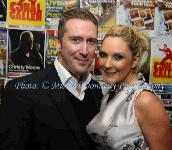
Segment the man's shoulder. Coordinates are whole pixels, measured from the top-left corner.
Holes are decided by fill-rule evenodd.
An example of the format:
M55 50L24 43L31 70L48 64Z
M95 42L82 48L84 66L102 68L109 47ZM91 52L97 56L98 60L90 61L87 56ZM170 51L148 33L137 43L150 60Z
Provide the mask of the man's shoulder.
M21 50L18 48L15 49L10 52L10 55L17 55L21 53Z

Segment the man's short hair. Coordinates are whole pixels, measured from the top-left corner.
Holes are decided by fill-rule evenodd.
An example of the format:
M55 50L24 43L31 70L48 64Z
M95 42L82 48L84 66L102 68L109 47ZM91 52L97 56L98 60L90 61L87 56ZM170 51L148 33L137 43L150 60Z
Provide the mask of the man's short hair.
M33 39L33 33L30 31L23 31L20 35L20 41L24 40L28 40L24 38L28 37L25 35L30 35L31 39Z
M63 14L59 21L58 32L58 38L61 43L65 32L65 25L67 21L71 19L75 19L88 20L94 23L96 27L97 26L98 28L98 22L94 15L86 9L82 8L75 8L77 9L72 9L63 13Z

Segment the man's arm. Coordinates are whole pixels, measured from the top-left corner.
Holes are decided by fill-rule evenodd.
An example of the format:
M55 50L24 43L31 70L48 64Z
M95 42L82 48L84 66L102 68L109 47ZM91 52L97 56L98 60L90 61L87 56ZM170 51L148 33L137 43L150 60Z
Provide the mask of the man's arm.
M23 92L21 90L20 92L13 88L14 84L7 84L7 85L2 95L2 101L0 109L0 149L5 150L23 150L29 148L29 141L33 138L32 133L32 123L30 106L28 98L22 94L18 94Z
M160 51L164 51L164 49L163 48L159 48Z

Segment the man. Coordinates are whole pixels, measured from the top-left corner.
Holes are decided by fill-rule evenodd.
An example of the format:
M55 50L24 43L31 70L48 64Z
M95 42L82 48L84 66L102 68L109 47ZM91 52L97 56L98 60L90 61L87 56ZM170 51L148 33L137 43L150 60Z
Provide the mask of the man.
M159 48L160 51L164 52L166 56L162 59L160 63L163 65L166 61L167 63L167 60L171 60L172 62L172 53L171 49L167 47L167 44L164 44L164 48Z
M58 60L56 59L54 63L41 71L28 76L16 79L8 82L2 97L2 102L0 118L0 149L5 150L30 150L34 149L39 150L88 150L94 148L86 132L85 126L99 110L99 105L102 94L100 87L97 82L92 80L90 75L87 71L94 58L94 52L96 48L97 28L97 21L91 13L84 9L72 9L72 10L65 12L59 23L58 35L60 44L60 55Z
M167 26L165 24L164 15L163 14L163 10L162 10L164 5L163 0L156 0L155 14L154 23L154 29L156 32L163 33L166 31L167 31Z
M131 21L129 15L129 11L130 1L128 0L120 0L121 6L120 4L119 8L117 8L116 20L116 24L119 25L128 25L126 26L131 25Z
M33 33L30 31L23 31L20 36L20 42L18 48L12 51L10 56L11 60L14 65L24 65L24 66L28 65L35 66L39 66L41 70L42 68L43 70L43 60L42 56L39 51L39 50L34 49L33 46L33 39L34 41Z

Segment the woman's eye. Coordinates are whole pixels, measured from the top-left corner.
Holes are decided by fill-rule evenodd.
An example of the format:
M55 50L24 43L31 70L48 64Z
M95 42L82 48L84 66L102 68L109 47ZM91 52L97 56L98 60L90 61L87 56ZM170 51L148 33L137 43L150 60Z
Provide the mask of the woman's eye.
M103 52L99 52L99 56L102 58L105 58L106 56L107 55Z
M118 54L117 53L114 57L114 59L118 61L124 58L122 55Z

